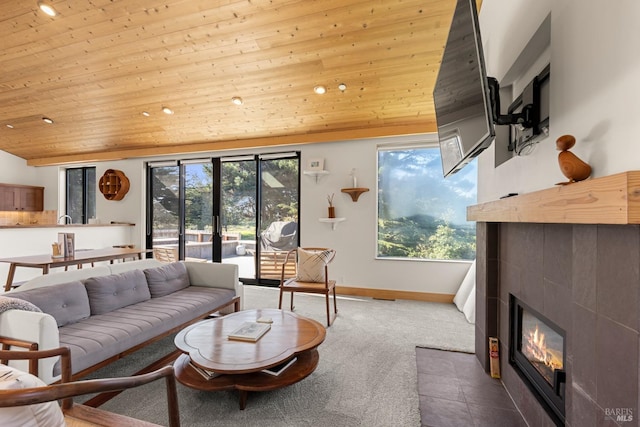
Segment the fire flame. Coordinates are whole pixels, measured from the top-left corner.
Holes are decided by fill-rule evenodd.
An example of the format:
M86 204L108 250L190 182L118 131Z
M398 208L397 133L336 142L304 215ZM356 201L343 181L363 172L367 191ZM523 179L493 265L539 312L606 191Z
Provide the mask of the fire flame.
M557 359L550 351L548 351L545 339L545 334L539 331L537 324L535 329L527 332L525 347L523 353L538 362L543 363L552 370L558 369L562 369L563 365L562 361Z

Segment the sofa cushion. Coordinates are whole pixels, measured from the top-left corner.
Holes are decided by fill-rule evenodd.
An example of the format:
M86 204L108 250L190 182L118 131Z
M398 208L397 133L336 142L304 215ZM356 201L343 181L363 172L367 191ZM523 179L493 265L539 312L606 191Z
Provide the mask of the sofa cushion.
M5 426L54 427L65 426L64 418L60 407L57 401L42 403L16 407L0 408L0 425ZM0 390L17 390L34 387L43 387L47 385L36 376L29 374L8 366L0 364Z
M185 264L177 261L169 264L158 267L145 269L144 271L152 299L154 298L165 296L182 289L186 288L190 285L188 273Z
M56 321L58 327L60 327L89 317L91 313L86 289L80 281L71 282L23 291L11 292L11 297L21 299L32 303L45 313L51 315Z
M73 373L79 372L144 342L167 333L179 327L184 327L186 323L205 316L218 308L231 302L235 296L235 291L230 289L191 286L163 297L154 298L101 315L92 316L88 319L59 329L60 338L60 346L70 347ZM56 375L60 374L59 361L52 372Z
M140 270L131 270L124 273L90 278L86 279L84 283L88 295L91 311L91 315L98 315L110 312L123 307L150 299L150 293L144 273Z

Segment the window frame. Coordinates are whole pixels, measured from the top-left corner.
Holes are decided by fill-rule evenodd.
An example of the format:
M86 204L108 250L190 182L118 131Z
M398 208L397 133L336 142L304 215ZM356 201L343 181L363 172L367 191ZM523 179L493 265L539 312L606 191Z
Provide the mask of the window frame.
M228 163L248 161L255 163L255 203L256 207L255 218L255 239L256 255L254 259L254 269L252 277L243 277L240 269L240 281L246 284L258 285L275 286L279 285L279 280L268 277L262 277L259 262L261 249L259 236L263 228L264 214L263 194L264 194L262 173L265 162L277 160L295 159L297 171L295 194L297 207L297 216L296 221L298 229L296 236L296 245L300 244L301 202L301 180L302 172L300 151L286 151L280 152L212 157L205 159L213 165L212 202L213 230L211 242L212 246L212 262L225 262L222 251L222 230L225 219L224 208L226 204L223 183L224 165ZM145 241L148 248L153 248L154 242L153 177L153 167L174 166L179 168L180 183L178 187L178 197L181 208L179 215L178 228L184 231L185 211L185 172L183 166L189 163L202 163L204 159L191 159L187 158L155 162L151 161L146 163L146 211L145 215L146 231ZM185 239L181 232L178 238L179 258L185 258Z
M65 168L65 215L71 216L70 211L71 202L72 202L70 190L70 172L80 170L82 171L81 182L82 191L81 200L82 207L81 208L82 222L73 221L74 224L88 224L90 218L96 215L97 196L96 191L97 183L96 185L97 172L95 166L85 166L81 167ZM93 207L90 206L90 191L89 186L93 186ZM93 182L90 182L90 172L93 172Z
M417 262L463 262L467 263L475 257L469 259L465 258L424 258L405 256L388 256L380 253L380 206L381 200L380 159L380 151L396 151L439 148L437 135L433 135L422 141L403 143L377 144L376 149L376 195L375 218L375 239L374 258L377 260L387 260ZM476 175L475 185L476 187L476 201L477 199L477 173ZM477 159L473 159L476 165L477 170ZM473 223L471 220L466 222Z

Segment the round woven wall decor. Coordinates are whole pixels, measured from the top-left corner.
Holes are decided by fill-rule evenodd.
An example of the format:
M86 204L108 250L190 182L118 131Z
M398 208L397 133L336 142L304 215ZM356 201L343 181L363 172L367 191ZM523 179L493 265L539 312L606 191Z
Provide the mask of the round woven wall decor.
M107 200L114 200L112 201L122 200L129 190L130 186L129 180L123 172L119 170L107 169L100 179L98 185L100 191Z

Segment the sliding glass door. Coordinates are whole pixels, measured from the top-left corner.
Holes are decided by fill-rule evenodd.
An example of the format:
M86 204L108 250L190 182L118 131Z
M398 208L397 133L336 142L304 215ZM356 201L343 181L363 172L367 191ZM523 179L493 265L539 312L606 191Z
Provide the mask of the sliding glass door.
M175 252L177 258L179 253L181 230L181 216L182 212L180 198L180 168L176 162L150 165L147 171L148 192L147 203L147 248L160 247L167 248Z
M288 251L298 246L299 238L299 163L297 158L265 157L260 158L260 187L258 232L257 268L259 277L264 280L280 280L283 262ZM289 267L287 271L293 271Z
M277 284L280 277L282 261L287 251L297 246L299 241L298 229L299 183L299 153L279 153L270 155L261 155L222 159L221 168L222 183L221 198L222 248L222 262L234 263L239 266L240 276L245 283Z
M214 177L213 173L214 163L210 160L206 162L197 161L181 162L182 173L184 177L184 219L183 223L184 231L184 244L181 249L184 256L180 259L209 260L217 259L214 255L214 235L213 223L217 213L214 216Z
M254 259L256 247L256 210L258 193L257 188L257 164L255 156L222 159L221 164L221 211L220 209L222 232L221 250L222 254L221 261L225 263L238 264L240 277L246 281L256 280L256 271Z
M148 163L148 211L147 246L169 248L177 259L186 259L238 264L240 277L246 283L276 284L278 278L283 254L298 245L299 167L299 153L280 153L267 155L257 155L156 163Z

